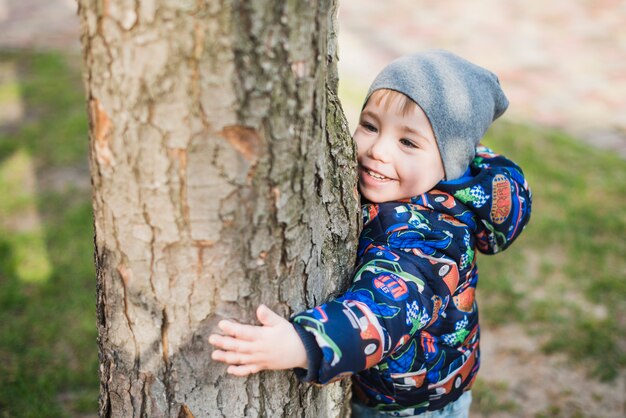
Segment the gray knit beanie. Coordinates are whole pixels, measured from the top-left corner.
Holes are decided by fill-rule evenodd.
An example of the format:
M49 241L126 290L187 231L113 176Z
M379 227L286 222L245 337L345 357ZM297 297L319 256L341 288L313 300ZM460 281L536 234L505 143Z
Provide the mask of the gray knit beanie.
M423 52L404 56L395 60L382 70L372 84L365 100L365 104L374 91L381 89L395 90L407 96L420 106L430 121L440 151L447 180L453 180L463 175L475 155L475 148L492 122L505 112L509 102L500 87L497 76L491 72L464 59L450 52L442 50L429 50Z

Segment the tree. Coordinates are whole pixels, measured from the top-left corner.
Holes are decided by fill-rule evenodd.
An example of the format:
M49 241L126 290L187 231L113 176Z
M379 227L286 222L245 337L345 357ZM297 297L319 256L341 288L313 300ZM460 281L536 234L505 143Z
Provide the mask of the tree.
M254 310L261 301L286 316L313 305L345 285L352 265L358 229L358 196L356 192L355 155L337 97L335 0L306 1L238 0L179 0L173 1L79 0L86 87L90 122L90 162L93 190L101 389L100 415L117 417L304 416L343 416L346 412L345 383L326 389L299 385L289 373L267 372L246 380L226 376L224 366L211 362L207 336L223 316L253 322Z

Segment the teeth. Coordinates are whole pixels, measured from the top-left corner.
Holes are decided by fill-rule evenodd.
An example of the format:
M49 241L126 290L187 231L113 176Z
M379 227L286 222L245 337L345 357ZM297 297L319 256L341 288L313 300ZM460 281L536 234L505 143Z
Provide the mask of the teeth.
M378 174L368 170L367 173L371 176L375 178L380 180L384 180L388 178L383 176L382 176Z

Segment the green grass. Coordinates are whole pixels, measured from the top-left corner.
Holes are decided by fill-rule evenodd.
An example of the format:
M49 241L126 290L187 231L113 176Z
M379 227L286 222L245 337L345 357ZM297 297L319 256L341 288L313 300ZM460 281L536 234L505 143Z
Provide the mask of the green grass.
M510 390L505 383L499 382L487 382L478 377L472 388L472 413L480 412L481 416L488 417L494 414L502 413L519 414L523 407L507 399L507 394Z
M95 276L93 264L93 239L90 194L88 190L69 186L55 190L47 190L42 186L50 173L69 167L85 167L88 146L86 116L80 74L74 69L77 58L54 53L0 53L0 109L21 108L23 112L17 120L10 120L0 127L0 264L0 417L53 417L74 416L97 411L98 384L95 315Z
M9 73L16 77L0 77L1 82L0 91L5 91L10 93L0 95L0 107L10 105L13 100L20 100L24 109L24 115L15 126L0 129L0 159L6 158L18 150L23 149L36 157L36 162L39 167L58 166L84 160L88 149L87 124L81 76L77 71L74 63L78 58L73 56L71 64L65 55L54 53L0 53L0 62L4 66L12 69Z

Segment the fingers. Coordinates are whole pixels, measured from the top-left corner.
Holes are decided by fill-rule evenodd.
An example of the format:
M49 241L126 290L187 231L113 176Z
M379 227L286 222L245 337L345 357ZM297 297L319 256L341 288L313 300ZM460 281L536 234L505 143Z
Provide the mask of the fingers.
M227 373L237 376L241 376L241 377L260 372L264 368L254 360L253 356L246 354L231 352L227 352L220 350L215 350L212 354L212 359L226 363L231 365L227 369Z
M246 325L238 323L233 321L227 320L223 320L218 323L218 327L226 334L237 339L247 341L253 341L258 338L259 332L260 327L252 325Z
M236 376L243 377L247 376L251 374L257 373L262 370L259 366L255 365L240 365L236 366L232 365L227 368L228 373Z
M246 376L267 369L273 369L277 370L287 368L282 358L277 361L274 349L277 342L281 339L285 329L284 324L292 328L288 321L275 313L265 305L260 305L257 310L257 316L262 325L258 326L241 324L232 320L223 320L218 323L218 327L225 335L214 334L210 336L208 342L217 348L210 354L213 360L222 362L229 365L227 373L237 376Z
M263 325L268 326L274 326L285 320L265 305L261 304L257 309L256 313L258 319Z
M241 353L248 354L252 353L254 350L251 343L243 340L241 340L227 336L217 334L213 334L209 336L209 343L221 349L228 351L233 351Z
M228 364L235 365L249 365L254 362L252 355L230 351L214 350L211 356L213 360L220 361Z

